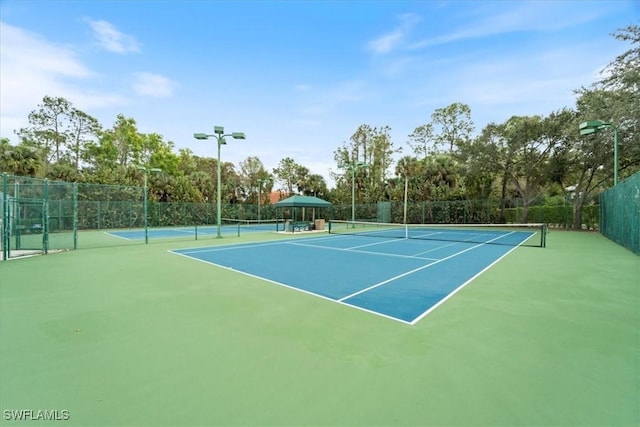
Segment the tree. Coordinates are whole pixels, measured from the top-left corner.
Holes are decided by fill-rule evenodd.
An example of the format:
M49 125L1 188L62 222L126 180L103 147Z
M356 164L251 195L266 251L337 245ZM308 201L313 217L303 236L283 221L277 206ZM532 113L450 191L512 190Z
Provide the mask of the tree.
M264 183L258 180L265 180L270 177L261 160L255 156L251 156L239 163L239 176L241 184L243 199L246 201L250 201L253 203L257 203L259 194L265 194L257 188Z
M434 144L434 136L433 123L428 123L415 128L414 131L409 136L408 144L418 158L425 158L429 153L431 148Z
M23 143L16 146L11 145L9 139L5 138L0 138L0 172L5 172L12 175L33 176L38 176L43 168L44 160L42 151L30 145Z
M194 156L193 159L195 163L195 170L188 175L196 187L197 187L205 202L212 202L216 200L217 194L217 185L216 181L217 173L217 159L206 157L202 157ZM223 171L221 168L221 177Z
M22 128L16 133L24 142L43 150L45 163L48 165L66 160L75 166L76 171L80 169L80 163L85 145L96 137L100 131L100 124L95 118L73 107L66 98L45 96L37 111L33 111L29 114L28 119L30 126L26 128Z
M235 165L230 162L221 162L221 175L222 183L221 181L222 195L222 203L237 203L241 201L241 180L235 169Z
M175 144L171 141L164 141L163 136L156 133L150 134L140 134L142 141L142 149L138 158L134 160L137 164L147 165L150 167L158 168L162 170L164 174L171 176L177 175L179 171L180 158L173 152Z
M109 149L109 152L115 155L115 164L122 166L126 166L132 162L139 164L143 141L137 129L137 124L133 118L127 118L123 115L119 114L112 128L104 133L101 139L101 143Z
M538 116L521 117L513 116L505 124L507 142L513 161L509 172L511 181L523 204L522 222L527 222L528 206L543 193L549 181L548 167L551 156L558 141L546 132L542 117Z
M57 98L46 96L43 99L43 104L39 105L39 110L30 112L28 119L30 127L26 128L21 128L17 133L21 138L37 147L44 149L46 155L45 160L48 165L53 161L59 161L68 136L65 132L64 120L70 114L71 108L71 104L66 99L59 97Z
M497 124L492 122L485 126L480 135L474 143L467 144L459 151L459 158L463 161L467 168L474 170L474 176L481 188L482 193L488 191L488 187L495 182L500 186L500 207L499 222L504 222L508 187L512 174L515 153L513 145L509 145L506 124ZM488 184L490 179L492 184Z
M350 138L351 144L344 143L342 147L334 151L334 156L339 168L343 169L343 174L333 175L338 183L351 183L352 172L348 169L348 165L356 165L359 161L367 164L367 168L359 168L356 174L356 185L358 194L365 193L370 201L377 201L385 198L388 173L393 161L393 154L401 151L393 147L390 135L391 128L387 126L376 128L362 124ZM344 176L342 180L338 179L340 175Z
M414 178L420 175L421 165L419 161L415 157L409 156L404 156L397 163L395 172L397 176L401 177L404 183L403 189L403 223L407 223L407 210L409 195L409 182Z
M494 189L494 183L498 174L501 169L500 152L500 146L501 136L498 130L498 126L494 124L489 124L482 131L479 136L472 140L469 144L465 144L460 150L457 157L460 161L464 169L461 173L467 198L474 200L476 199L485 200L490 198ZM506 186L503 191L506 192Z
M620 41L630 42L633 47L616 57L605 69L602 74L604 77L597 83L610 90L622 89L637 94L640 89L640 25L630 25L619 30L612 34L613 37ZM640 108L636 103L635 108Z
M300 173L299 177L298 188L299 192L304 195L322 197L327 193L327 185L324 179L321 175L317 174L310 174L306 167L302 167L298 172Z
M281 184L286 193L290 195L294 194L294 185L296 184L300 166L291 158L287 157L280 160L278 167L273 169L273 172L276 178Z
M432 115L432 128L440 132L433 134L433 139L436 151L441 151L436 147L440 146L447 147L450 155L462 145L469 142L474 129L474 125L471 116L471 110L468 105L460 103L453 103L445 108L436 109Z
M573 227L580 230L582 223L581 216L582 208L590 195L604 188L612 183L613 171L613 152L612 135L608 132L600 132L590 136L582 137L578 135L578 123L597 117L608 122L618 123L620 111L616 114L616 104L613 92L599 91L586 91L582 93L577 102L577 111L574 116L574 120L570 122L571 128L565 131L573 133L573 138L569 143L567 156L568 160L567 175L566 181L574 187L575 196L573 200ZM621 148L628 147L628 144L621 144ZM634 164L638 167L638 156ZM612 117L614 113L617 117Z
M94 140L101 132L101 126L98 120L84 112L74 108L70 110L69 119L69 132L66 139L66 144L70 154L70 160L74 166L76 171L80 170L80 163L83 156L83 152L88 143Z
M451 198L456 190L461 179L460 177L461 167L454 157L446 153L442 153L427 157L422 162L423 164L421 173L423 174L426 186L430 194L427 198L439 200L446 200Z

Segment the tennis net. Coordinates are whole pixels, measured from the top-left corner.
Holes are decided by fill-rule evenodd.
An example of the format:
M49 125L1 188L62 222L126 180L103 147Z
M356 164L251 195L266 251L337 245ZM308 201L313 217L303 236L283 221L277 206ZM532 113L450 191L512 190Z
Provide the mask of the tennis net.
M273 219L249 220L226 218L222 218L221 222L223 226L232 227L237 227L239 232L243 230L246 231L284 231L284 222Z
M388 238L432 240L492 244L515 246L523 246L546 247L546 224L537 223L527 224L405 224L353 221L331 220L329 224L329 234L335 234L365 236Z

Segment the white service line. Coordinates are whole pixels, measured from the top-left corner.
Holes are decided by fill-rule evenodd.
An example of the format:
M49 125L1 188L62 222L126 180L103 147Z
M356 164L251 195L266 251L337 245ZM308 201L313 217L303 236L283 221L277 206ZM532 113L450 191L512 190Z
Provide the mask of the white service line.
M293 245L299 246L310 247L318 249L322 249L334 251L339 251L359 253L366 254L389 257L394 257L406 259L418 259L430 261L439 260L438 258L434 258L420 257L413 255L390 254L390 253L356 250L349 248L338 248L330 247L308 244L301 243L294 241L289 241L286 243Z

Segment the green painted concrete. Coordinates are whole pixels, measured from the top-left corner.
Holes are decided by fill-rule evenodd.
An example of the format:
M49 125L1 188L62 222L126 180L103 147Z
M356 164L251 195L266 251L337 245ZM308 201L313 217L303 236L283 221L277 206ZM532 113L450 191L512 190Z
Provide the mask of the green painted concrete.
M258 239L255 235L244 238L159 243L84 250L0 262L0 425L165 426L253 425L303 425L572 426L640 426L640 258L598 234L551 231L547 248L518 248L413 327L169 253L166 249L234 243ZM69 410L69 421L8 421L8 410Z

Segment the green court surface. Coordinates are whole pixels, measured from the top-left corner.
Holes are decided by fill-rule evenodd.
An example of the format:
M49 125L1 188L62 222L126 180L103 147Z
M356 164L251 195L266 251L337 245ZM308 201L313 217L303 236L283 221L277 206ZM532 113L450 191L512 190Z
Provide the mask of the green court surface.
M552 231L547 238L547 248L517 248L414 326L399 323L225 269L170 254L167 250L279 238L272 233L231 238L87 249L0 262L0 425L163 426L260 425L300 425L571 426L640 426L640 257L595 233ZM40 410L68 413L68 421L44 421L35 419ZM31 410L30 421L12 419L21 410ZM312 271L333 268L310 261L304 267Z

